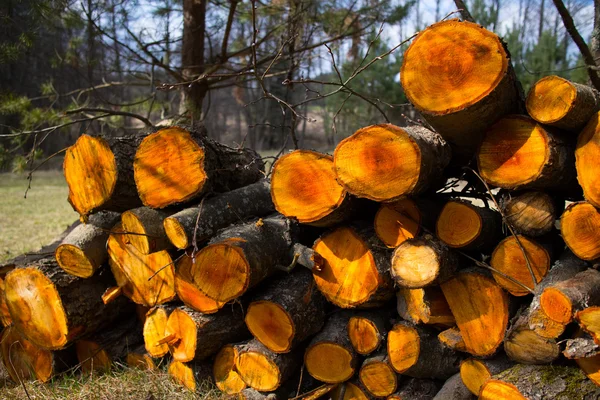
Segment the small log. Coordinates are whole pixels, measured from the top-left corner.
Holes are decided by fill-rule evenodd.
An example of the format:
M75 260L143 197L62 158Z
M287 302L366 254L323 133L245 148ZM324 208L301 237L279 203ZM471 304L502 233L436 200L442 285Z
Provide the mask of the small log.
M509 358L517 363L526 364L546 364L550 363L558 358L560 354L560 347L555 339L542 337L533 330L529 328L529 310L523 310L515 319L510 328L507 332L504 341L504 349Z
M393 297L393 285L389 275L390 263L390 252L376 236L372 227L351 227L345 226L336 229L324 235L314 243L313 250L321 257L323 263L320 271L313 270L313 275L318 288L330 302L341 308L364 307L380 306Z
M479 399L484 400L511 399L534 399L579 400L596 398L600 397L600 389L594 383L587 379L580 369L570 366L544 365L545 366L516 365L496 375L493 379L486 382L481 391Z
M213 355L225 344L241 340L249 336L244 324L241 306L225 307L216 314L207 315L185 306L179 306L170 313L164 333L173 360L182 362L197 361L202 361Z
M526 236L536 237L544 235L550 232L554 227L554 223L557 218L564 207L564 200L561 208L558 201L545 192L532 190L515 194L511 192L504 191L499 194L499 203L504 215L515 231Z
M496 212L486 207L478 206L473 204L469 201L460 199L454 199L447 202L444 206L437 220L436 227L436 234L438 238L448 246L452 248L458 248L466 250L475 250L484 251L496 244L499 236L501 221L500 215Z
M47 350L38 346L21 335L15 327L9 326L3 330L0 342L0 354L7 373L14 382L19 383L26 380L38 380L44 383L48 382L53 376L74 366L78 363L72 347L63 350L55 351Z
M591 336L598 345L600 345L600 306L590 306L592 307L587 307L579 311L575 314L575 318L581 328Z
M405 197L390 203L382 203L375 216L374 223L375 231L380 240L388 247L395 248L408 239L411 239L419 235L423 232L423 228L429 229L433 229L439 210L438 204L424 199L413 199L409 197Z
M491 359L483 360L474 358L470 358L462 361L460 367L460 375L463 382L473 395L479 396L480 391L484 384L495 375L511 367L514 363L504 354L500 354Z
M397 292L397 313L404 319L414 324L426 324L450 327L455 326L455 319L443 294L439 287L429 286L429 287L417 289L400 288Z
M434 398L438 392L441 386L439 382L431 379L405 378L399 385L398 391L387 397L387 400L430 400Z
M275 353L271 351L254 338L252 340L234 345L238 355L235 361L236 369L244 382L250 387L263 392L273 391L280 387L287 379L291 377L299 365L300 352L296 351L285 353Z
M278 265L288 265L292 262L290 253L298 230L298 225L278 215L234 226L224 230L210 241L209 245L203 248L195 257L195 262L191 269L194 285L209 297L220 302L227 302L240 296L276 271Z
M349 319L347 328L350 341L356 352L362 355L368 355L379 348L383 341L388 330L387 327L386 314L378 310L371 310L369 311L361 311L356 313Z
M296 150L279 158L273 166L271 180L271 194L273 202L278 212L301 223L322 227L333 226L351 217L357 209L356 199L349 195L342 185L338 183L334 169L333 157L328 155L308 150Z
M268 215L275 211L271 198L269 181L261 180L255 183L227 192L205 197L198 206L187 208L166 218L163 223L166 234L173 245L180 249L186 249L194 244L194 237L198 243L206 241L216 234L218 230L225 228L231 224L243 222L250 217L260 217Z
M68 273L81 278L90 278L108 259L108 254L106 248L106 244L111 228L119 221L120 215L119 213L107 211L98 213L90 217L86 224L82 224L73 229L56 249L55 254L56 259L60 267Z
M532 86L526 100L526 107L529 115L538 122L571 132L579 133L590 119L600 108L600 96L596 90L589 86L572 82L556 75L550 75L539 80Z
M248 307L245 317L245 322L252 335L270 350L276 353L285 353L289 352L308 337L320 331L325 321L326 300L317 289L311 273L305 269L294 270L291 274L274 279L262 288L261 292L254 296Z
M230 395L239 393L244 390L247 386L240 376L235 366L236 361L239 355L237 348L233 344L228 344L221 348L215 357L213 365L213 379L218 389L224 393Z
M52 350L62 349L70 343L111 323L126 314L134 310L123 298L108 305L103 304L101 296L107 288L115 284L112 276L107 269L100 270L93 279L84 279L68 274L59 267L54 257L39 260L25 267L16 268L6 275L5 284L5 293L6 303L15 327L28 339L39 346Z
M565 348L562 353L567 359L575 359L588 358L595 357L600 355L600 346L592 337L588 335L583 336L572 339L567 339L565 343Z
M174 343L177 339L173 336L167 339L165 336L166 329L168 321L168 314L176 307L173 305L169 305L165 306L160 306L152 308L147 312L143 327L143 334L145 347L149 355L154 358L159 358L165 356L169 351L168 343L170 338Z
M166 234L163 222L172 212L164 210L155 210L148 207L140 207L123 212L122 216L122 227L126 234L126 241L143 254L148 255L148 254L172 248L172 245Z
M143 139L143 135L119 137L94 137L84 134L77 139L76 143L68 148L65 154L63 169L65 178L69 188L68 201L84 220L91 214L101 210L124 211L141 205L141 201L138 195L133 178L133 160L136 149Z
M255 151L245 148L234 149L208 139L205 132L200 129L190 130L180 127L171 127L162 129L145 137L137 149L133 163L135 181L140 198L144 205L153 208L163 208L173 204L188 202L210 192L222 192L235 189L256 182L264 176L264 163Z
M572 147L561 135L543 126L526 116L514 115L502 119L488 130L477 155L477 163L482 178L491 185L510 190L531 189L570 190L576 187L576 174Z
M157 367L152 359L147 352L144 344L143 344L131 349L126 356L125 363L129 368L135 368L144 371L156 371Z
M216 301L207 296L197 288L193 282L192 270L193 264L192 258L186 254L182 256L176 264L177 268L175 274L175 289L177 296L185 305L194 310L207 314L213 314L220 310L226 303Z
M421 31L404 54L400 77L402 85L409 101L417 108L420 113L450 144L455 155L460 161L469 159L476 150L486 129L504 115L519 111L522 95L510 62L510 57L507 50L498 36L474 23L456 20L449 20L434 24Z
M584 202L577 202L569 205L560 218L561 234L566 244L573 253L578 257L584 260L593 260L600 257L600 211L590 203Z
M338 312L330 317L321 331L311 341L306 350L304 358L304 364L308 373L314 378L325 383L341 383L351 378L354 374L357 368L358 356L350 341L347 328L350 316L347 312Z
M370 398L367 392L357 380L353 380L351 381L347 381L337 386L331 393L330 398L336 400L369 400Z
M598 154L599 150L598 137L600 133L600 113L595 113L581 132L578 137L575 153L576 163L577 177L579 184L583 190L584 197L590 203L596 207L600 207L600 190L598 189L600 182L598 171Z
M469 390L464 384L461 378L459 372L451 377L446 381L442 387L433 398L433 400L469 400L473 399L473 395Z
M387 338L387 350L391 366L397 373L417 378L423 378L446 379L459 371L460 356L450 349L442 345L437 339L437 335L433 331L421 326L413 326L406 322L401 322L394 325Z
M441 288L452 312L465 343L466 350L474 356L485 357L494 354L502 342L508 325L509 309L508 296L486 272L476 269L462 270L448 281L442 284Z
M458 266L458 258L446 245L437 239L428 235L424 237L409 239L405 241L397 247L392 256L390 272L392 277L397 285L407 288L421 288L442 283L448 280L454 273Z
M339 143L334 152L334 166L337 178L347 191L355 196L381 202L388 202L396 200L406 195L416 195L423 192L442 177L442 172L449 162L451 157L450 147L439 134L420 126L397 127L391 124L382 124L364 127Z
M460 331L457 327L453 327L443 331L439 333L438 338L441 344L450 349L456 351L467 352L466 344Z
M371 395L375 397L386 397L392 395L396 390L398 386L398 376L390 364L390 360L385 349L376 354L365 359L358 374L360 382L369 393Z
M494 250L489 264L495 269L519 282L523 285L533 290L535 285L541 282L548 272L551 265L551 254L544 245L537 241L525 237L521 235L510 236L501 241ZM514 296L524 296L530 293L526 289L503 276L498 273L492 272L493 277L499 285ZM535 277L535 282L534 284L529 268L530 267ZM524 254L522 249L526 250Z
M193 392L201 385L206 382L211 382L211 368L209 364L205 363L185 363L177 361L171 361L168 368L168 375L177 383Z

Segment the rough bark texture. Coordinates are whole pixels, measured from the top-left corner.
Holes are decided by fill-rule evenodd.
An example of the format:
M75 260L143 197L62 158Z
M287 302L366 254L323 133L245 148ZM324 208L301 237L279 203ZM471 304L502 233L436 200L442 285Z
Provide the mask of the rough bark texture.
M519 193L514 193L506 191L502 191L499 195L499 203L505 216L516 232L528 236L536 237L541 236L551 231L554 227L554 222L558 217L564 206L564 199L562 202L562 207L559 206L559 201L546 193L539 191L527 191Z
M464 384L461 378L459 372L451 377L446 381L442 387L433 398L433 400L470 400L474 398L470 391Z
M560 354L560 347L554 339L548 338L544 338L528 327L528 310L524 310L520 315L516 317L512 325L507 332L504 341L504 349L509 358L518 363L527 364L546 364L550 363L558 358Z
M585 335L585 336L577 338L571 339L566 340L565 344L565 348L562 352L565 357L569 359L574 359L587 358L594 357L600 355L600 346L589 335Z
M185 209L172 215L165 220L164 224L171 241L176 247L183 249L193 245L194 238L199 242L203 242L215 234L218 230L251 217L261 217L271 213L275 210L271 199L269 182L265 179L253 184L228 192L217 194L211 197L206 197L198 206ZM201 213L200 219L197 217Z
M434 398L440 389L441 382L430 379L405 378L399 385L398 391L388 397L388 400L430 400Z

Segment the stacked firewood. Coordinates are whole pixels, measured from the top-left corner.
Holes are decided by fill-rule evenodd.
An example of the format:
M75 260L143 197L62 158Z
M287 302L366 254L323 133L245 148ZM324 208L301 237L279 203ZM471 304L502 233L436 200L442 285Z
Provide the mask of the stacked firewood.
M473 23L451 20L432 25L420 33L405 53L400 80L407 96L424 120L404 128L386 124L364 127L338 144L333 156L301 149L278 158L267 175L261 158L250 149L226 147L209 139L201 128L169 127L147 135L113 138L83 136L65 153L64 172L69 188L69 201L82 218L54 243L34 254L24 255L3 266L0 290L0 320L6 326L0 347L4 363L12 378L45 380L76 364L84 371L107 371L117 361L145 369L155 369L158 358L169 360L168 373L193 391L200 380L211 379L223 393L247 399L280 398L387 399L514 399L529 398L584 399L600 397L600 273L594 267L600 253L600 121L600 95L593 89L551 75L536 83L525 100L503 43L496 35Z

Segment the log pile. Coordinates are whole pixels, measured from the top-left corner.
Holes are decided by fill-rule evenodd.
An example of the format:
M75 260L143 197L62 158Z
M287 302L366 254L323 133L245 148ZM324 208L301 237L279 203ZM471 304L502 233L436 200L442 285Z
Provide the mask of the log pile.
M140 136L106 139L83 135L67 152L64 165L71 203L83 222L38 254L19 257L0 268L0 319L5 326L0 352L12 378L44 381L79 362L84 372L107 372L117 360L136 368L151 369L164 357L173 380L192 390L208 378L225 394L241 398L424 399L480 399L597 398L600 394L600 272L593 268L600 255L600 163L599 96L593 89L550 76L534 85L525 102L515 78L509 55L499 37L473 23L451 20L432 25L419 34L405 53L400 80L409 99L428 124L401 127L385 124L363 127L339 143L332 155L299 149L279 157L268 174L260 157L250 149L233 149L211 141L201 128L171 127Z

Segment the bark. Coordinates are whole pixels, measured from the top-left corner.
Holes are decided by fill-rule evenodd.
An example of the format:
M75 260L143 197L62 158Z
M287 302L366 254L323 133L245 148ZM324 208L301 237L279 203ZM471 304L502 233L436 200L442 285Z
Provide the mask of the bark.
M461 378L459 372L451 377L446 381L442 387L433 398L433 400L469 400L473 399L473 396L469 390L464 384Z
M430 400L434 398L440 389L441 385L438 380L426 379L408 378L403 380L399 385L398 391L387 398L390 400L401 400L405 399L418 400Z
M565 348L562 353L566 358L571 359L575 359L595 357L600 355L600 346L595 342L593 338L588 335L578 338L570 339L566 340L565 344Z
M206 14L207 0L183 0L183 32L182 53L183 79L190 82L204 71L205 67L204 57L205 49ZM181 105L186 108L180 107L180 113L187 111L193 120L199 121L201 117L203 101L208 89L206 81L192 83L183 86L182 92L183 96Z
M514 362L507 357L503 352L493 358L484 360L472 358L462 361L460 368L460 375L463 382L471 392L473 395L479 395L481 388L485 382L493 376L509 368L514 365Z
M506 334L504 341L504 349L509 358L518 363L527 364L546 364L550 363L558 358L560 354L560 348L555 339L542 337L528 327L528 310L524 310L517 316Z

